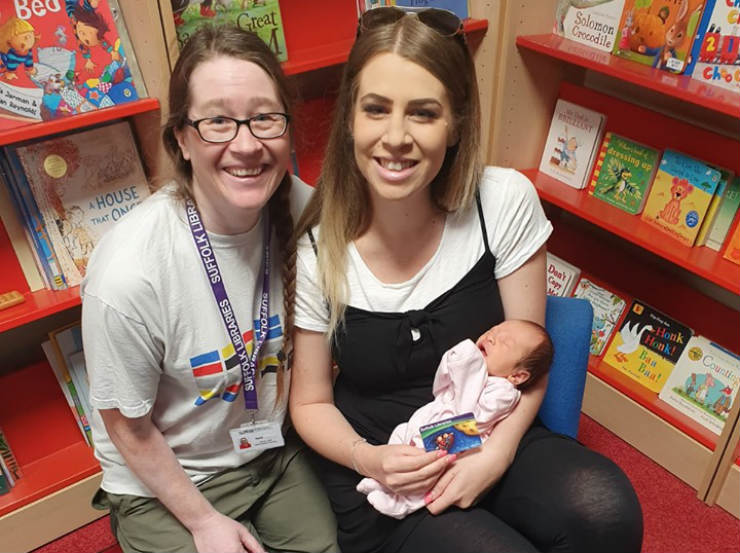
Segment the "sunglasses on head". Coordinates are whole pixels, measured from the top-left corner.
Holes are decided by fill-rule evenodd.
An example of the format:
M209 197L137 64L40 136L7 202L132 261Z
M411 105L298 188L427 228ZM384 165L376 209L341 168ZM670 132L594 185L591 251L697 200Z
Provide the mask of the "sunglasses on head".
M460 18L453 12L438 8L422 8L388 6L372 8L361 14L358 26L357 37L363 32L374 28L395 23L407 15L415 15L419 21L436 32L443 37L453 37L463 33L463 24Z

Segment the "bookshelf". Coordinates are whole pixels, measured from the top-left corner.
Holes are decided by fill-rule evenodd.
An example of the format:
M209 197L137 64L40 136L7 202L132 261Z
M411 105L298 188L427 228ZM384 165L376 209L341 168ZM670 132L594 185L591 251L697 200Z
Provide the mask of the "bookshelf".
M740 268L708 248L688 248L645 226L640 219L537 172L556 98L560 97L607 114L606 129L662 149L669 147L740 172L740 132L740 98L725 90L628 61L551 34L555 0L536 3L506 2L500 44L502 58L490 124L488 163L520 168L534 183L555 229L547 247L555 254L578 266L588 275L629 299L640 298L736 353L740 352ZM736 489L738 478L737 457L726 452L736 450L738 400L721 437L712 433L663 402L653 393L592 356L590 360L583 411L695 488L700 499L720 505L740 518Z
M12 362L0 370L0 426L5 430L25 475L9 494L0 496L0 529L4 550L27 551L40 546L105 514L89 507L101 477L99 465L79 430L39 345L49 331L79 317L79 286L58 292L44 290L30 293L4 227L0 223L0 258L5 269L0 274L0 290L16 289L25 294L26 302L0 312L0 355ZM316 180L329 129L334 100L331 91L338 82L338 65L345 62L354 38L357 19L355 3L347 0L328 0L319 7L303 0L280 0L289 59L283 66L299 90L301 100L296 107L296 146L302 178L311 183ZM166 120L166 99L170 71L177 57L177 42L169 0L118 0L150 98L116 107L53 122L35 124L0 133L0 145L44 137L117 119L130 119L133 125L148 176L156 183L171 175L171 166L160 145L160 124ZM487 16L496 14L487 5L480 18L465 20L465 30L480 43L488 24Z

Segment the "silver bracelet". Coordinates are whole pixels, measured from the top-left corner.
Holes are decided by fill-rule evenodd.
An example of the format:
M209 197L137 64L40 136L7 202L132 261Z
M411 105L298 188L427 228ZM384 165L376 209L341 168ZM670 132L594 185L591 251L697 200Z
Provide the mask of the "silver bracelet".
M364 438L358 438L352 442L351 447L350 456L352 464L353 469L359 474L361 474L356 462L355 457L355 447L362 443L367 443L367 440Z

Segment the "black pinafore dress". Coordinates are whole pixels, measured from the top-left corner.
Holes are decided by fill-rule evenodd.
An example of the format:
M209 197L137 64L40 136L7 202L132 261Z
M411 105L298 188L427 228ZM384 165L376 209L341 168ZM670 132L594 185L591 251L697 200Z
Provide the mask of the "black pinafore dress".
M374 445L385 444L395 426L408 420L414 411L433 399L432 388L436 370L444 352L465 338L475 339L486 330L505 319L500 294L494 274L495 258L490 250L480 199L476 196L480 227L486 251L467 274L450 289L435 299L424 308L399 313L375 312L348 306L345 312L345 324L337 331L332 347L333 358L341 370L334 386L335 405L359 434ZM339 525L338 537L343 553L393 551L416 525L420 516L430 516L424 508L401 521L382 515L368 503L365 495L356 491L355 487L362 476L347 468L322 458L317 460L319 475L326 487ZM308 233L315 251L316 247L313 235Z

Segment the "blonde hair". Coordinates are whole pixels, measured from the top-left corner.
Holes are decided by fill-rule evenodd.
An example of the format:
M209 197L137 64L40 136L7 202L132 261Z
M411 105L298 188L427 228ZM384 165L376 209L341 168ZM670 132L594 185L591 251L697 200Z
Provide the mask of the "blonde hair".
M394 53L423 67L443 83L451 105L454 129L459 142L448 150L441 169L430 185L431 199L437 207L448 213L471 205L480 180L481 166L479 159L480 141L480 106L474 64L463 35L443 37L413 16L406 16L394 23L363 31L355 41L344 70L327 147L317 188L298 225L299 235L318 224L321 231L317 239L319 280L329 307L329 338L342 322L347 298L346 261L347 244L361 235L368 227L373 215L367 184L356 163L351 129L361 71L372 58L383 53Z
M10 39L18 35L28 32L36 32L33 26L25 20L13 16L6 21L0 28L0 51L7 52L9 48L9 43Z
M177 192L180 197L194 200L192 189L192 165L183 156L174 131L184 128L190 106L190 78L197 65L222 56L253 62L265 71L275 84L279 98L284 107L286 113L290 114L292 105L290 88L278 60L266 44L255 34L232 25L211 26L207 25L195 31L184 45L172 73L169 89L169 116L162 133L163 145L175 164ZM282 259L281 276L283 287L283 305L284 311L282 356L277 372L277 402L284 392L283 377L291 348L294 321L296 258L295 240L293 236L294 226L290 207L291 176L286 173L268 203L270 221L274 229Z

